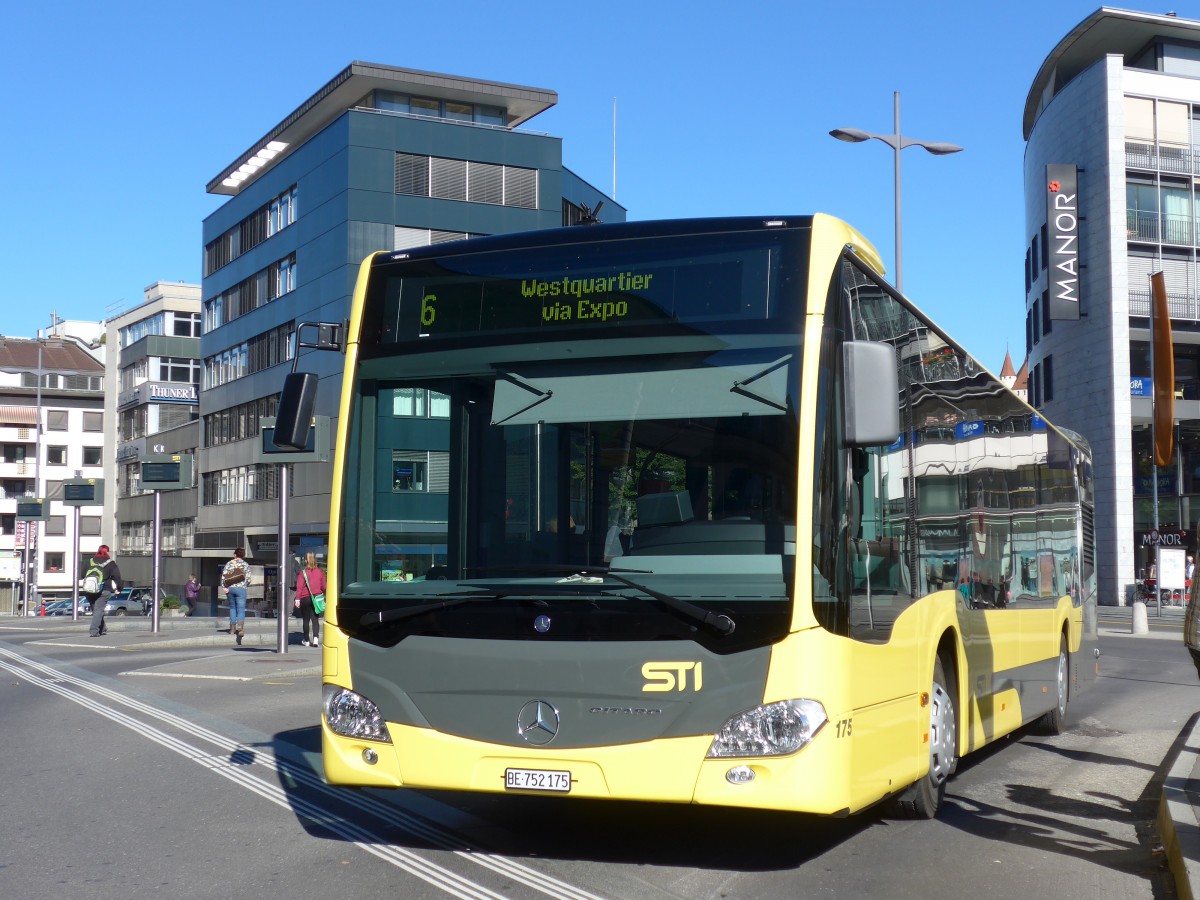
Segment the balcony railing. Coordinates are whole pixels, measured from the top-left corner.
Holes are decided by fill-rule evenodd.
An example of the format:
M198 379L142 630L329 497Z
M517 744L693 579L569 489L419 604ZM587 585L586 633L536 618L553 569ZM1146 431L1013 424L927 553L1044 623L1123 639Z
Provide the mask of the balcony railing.
M1127 240L1193 246L1194 225L1190 217L1135 210L1127 210Z
M1200 301L1195 297L1189 297L1177 294L1168 293L1168 307L1170 317L1174 320L1181 320L1200 321ZM1144 290L1130 289L1128 293L1130 315L1145 317L1150 316L1151 296L1148 288Z
M1131 141L1125 141L1126 168L1187 174L1200 174L1200 147L1187 147L1180 145L1168 145Z

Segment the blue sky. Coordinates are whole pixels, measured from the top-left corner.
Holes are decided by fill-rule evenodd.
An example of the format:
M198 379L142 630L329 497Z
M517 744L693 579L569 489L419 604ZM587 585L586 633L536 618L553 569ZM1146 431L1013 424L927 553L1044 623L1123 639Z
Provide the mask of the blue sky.
M862 0L856 3L675 1L580 4L526 0L511 4L462 0L455 4L264 2L82 4L71 0L53 5L22 4L6 13L0 49L6 140L0 143L4 214L0 219L0 334L32 337L51 317L101 319L138 304L144 287L156 281L200 281L201 222L223 199L205 193L204 184L348 63L359 60L553 89L560 103L527 126L563 138L565 165L606 192L613 190L613 104L616 99L616 195L633 219L825 212L845 218L872 239L893 269L893 151L878 141L852 146L827 136L838 125L891 133L893 91L901 91L904 136L963 145L964 153L940 158L912 148L903 153L904 291L994 372L1009 347L1018 366L1023 356L1023 286L1022 108L1037 67L1062 36L1100 5L1094 0L1012 0L1004 4ZM1200 19L1200 2L1173 2L1151 10Z

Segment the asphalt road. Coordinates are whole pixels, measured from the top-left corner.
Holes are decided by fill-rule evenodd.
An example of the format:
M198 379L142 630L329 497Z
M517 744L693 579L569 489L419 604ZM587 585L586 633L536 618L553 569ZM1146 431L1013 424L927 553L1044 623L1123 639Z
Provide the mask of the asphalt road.
M104 648L76 634L13 632L0 622L0 781L3 785L0 896L17 898L242 897L259 892L288 897L669 898L896 897L1174 897L1174 887L1158 853L1153 821L1171 748L1200 705L1200 685L1174 622L1143 636L1105 632L1100 682L1071 706L1071 731L1054 739L1021 732L962 762L942 816L934 822L893 822L874 812L845 820L573 800L330 789L319 776L317 651L292 646L285 659L259 647ZM244 673L261 660L263 675L240 681L220 674L235 652Z

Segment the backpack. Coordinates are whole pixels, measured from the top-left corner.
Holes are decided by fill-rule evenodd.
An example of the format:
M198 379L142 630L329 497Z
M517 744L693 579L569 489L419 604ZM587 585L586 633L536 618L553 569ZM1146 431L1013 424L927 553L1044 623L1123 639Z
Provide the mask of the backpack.
M92 558L83 578L81 589L83 593L95 595L102 592L104 583L103 564Z

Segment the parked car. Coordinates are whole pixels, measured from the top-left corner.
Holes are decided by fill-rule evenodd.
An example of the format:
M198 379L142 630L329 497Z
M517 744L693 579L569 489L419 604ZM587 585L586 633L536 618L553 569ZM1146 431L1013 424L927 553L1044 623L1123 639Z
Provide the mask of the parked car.
M148 587L126 587L120 592L110 597L105 605L105 614L118 616L133 615L147 615L151 610L150 603L152 589Z
M40 605L37 614L41 616L71 616L71 599L64 599L54 601L44 602ZM90 604L85 598L79 597L79 615L90 615L91 609Z

